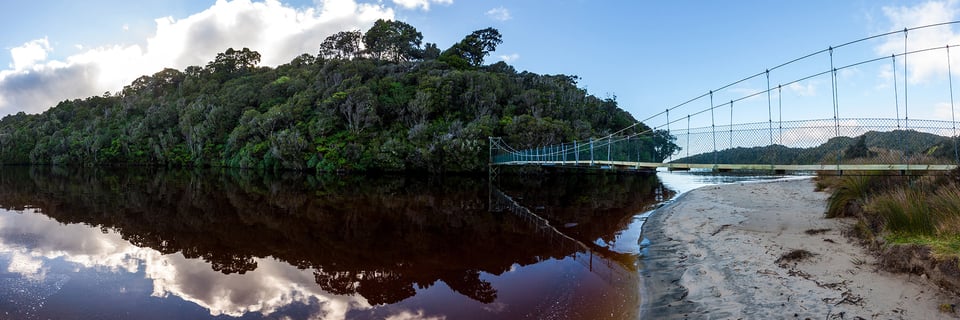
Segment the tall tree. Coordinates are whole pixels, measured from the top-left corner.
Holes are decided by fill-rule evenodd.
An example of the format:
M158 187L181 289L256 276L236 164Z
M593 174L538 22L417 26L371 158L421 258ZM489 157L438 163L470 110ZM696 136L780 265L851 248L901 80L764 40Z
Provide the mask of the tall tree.
M251 49L245 47L240 50L229 48L224 53L218 53L214 61L208 63L207 68L213 70L214 73L221 74L225 73L227 74L240 73L253 70L260 62L261 56L257 51L249 50Z
M441 51L437 46L436 43L426 43L425 46L424 51L423 49L422 59L427 60L432 60L436 59L440 57Z
M406 23L398 21L378 19L374 24L363 36L363 42L366 47L366 50L373 58L381 60L388 59L394 62L398 62L416 59L421 55L420 45L422 44L422 34L414 27Z
M363 34L358 30L352 31L342 31L327 37L321 45L320 49L320 53L324 58L347 59L351 59L357 56L361 50L361 45L363 38Z
M491 52L495 51L497 46L502 42L501 35L497 29L493 28L484 28L486 29L477 30L472 33L459 42L455 44L441 55L441 60L452 64L456 67L463 63L458 60L462 60L473 67L478 67L482 65L485 57Z

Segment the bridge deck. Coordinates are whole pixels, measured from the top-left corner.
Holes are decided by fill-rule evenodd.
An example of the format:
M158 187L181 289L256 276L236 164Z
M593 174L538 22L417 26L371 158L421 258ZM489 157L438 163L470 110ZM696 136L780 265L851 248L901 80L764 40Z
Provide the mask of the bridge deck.
M528 165L570 167L599 167L629 169L646 169L667 168L671 170L707 169L723 171L734 170L760 170L783 171L904 171L947 171L957 168L957 165L949 164L820 164L801 165L761 164L691 164L617 161L596 160L592 161L510 161L490 164L498 166L517 166Z

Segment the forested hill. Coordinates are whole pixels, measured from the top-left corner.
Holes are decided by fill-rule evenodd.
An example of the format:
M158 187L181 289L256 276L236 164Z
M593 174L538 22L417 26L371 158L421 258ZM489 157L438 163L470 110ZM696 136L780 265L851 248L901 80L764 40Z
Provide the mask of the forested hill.
M260 55L256 51L228 49L205 66L191 66L182 70L168 69L138 78L120 92L63 102L39 115L15 114L0 119L0 163L5 164L50 164L84 166L124 164L174 166L214 166L321 171L475 171L485 169L488 156L488 136L503 136L508 143L519 148L599 136L628 126L636 121L612 99L600 99L577 87L577 76L522 73L503 62L483 66L483 60L500 42L500 32L491 28L476 31L442 52L431 42L422 47L420 33L406 23L380 20L368 32L346 31L331 36L319 46L319 54L304 54L277 68L258 66Z

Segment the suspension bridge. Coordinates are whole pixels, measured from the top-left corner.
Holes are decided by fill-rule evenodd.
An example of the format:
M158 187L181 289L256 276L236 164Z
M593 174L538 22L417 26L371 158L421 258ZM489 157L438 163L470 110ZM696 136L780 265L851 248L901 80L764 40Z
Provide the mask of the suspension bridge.
M700 170L842 171L877 170L912 171L933 171L952 170L960 164L954 97L952 59L960 59L955 52L960 43L931 43L925 35L940 33L960 23L953 21L904 29L866 37L807 54L703 93L605 136L548 145L524 145L498 137L489 138L490 168L505 166L541 166L633 170ZM852 55L856 47L898 44L902 37L902 47L888 54ZM919 114L935 119L910 118L910 105L921 105ZM877 74L873 88L864 88L864 73ZM810 93L815 85L829 85L829 92ZM920 79L918 75L931 76L933 80Z

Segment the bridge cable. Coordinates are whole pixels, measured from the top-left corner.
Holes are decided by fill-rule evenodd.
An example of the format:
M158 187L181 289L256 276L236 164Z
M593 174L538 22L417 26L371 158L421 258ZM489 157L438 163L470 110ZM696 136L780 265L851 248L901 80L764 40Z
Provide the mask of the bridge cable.
M954 106L954 100L952 78L953 78L952 74L951 63L950 47L948 44L946 47L948 70L948 79L950 91L951 111L951 119L953 132L955 157L955 162L960 165L960 151L958 151L958 147L956 127L956 122Z
M838 109L837 88L838 90L836 74L837 70L834 66L834 60L833 49L831 46L829 50L831 73L832 89L833 107L835 127L835 137L840 137ZM840 146L838 143L837 148L837 171L840 171L841 157L841 153Z
M780 145L783 145L782 136L783 136L783 132L782 109L782 85L778 85L777 89L778 91L778 113L779 119L778 123L779 129L778 139Z
M901 129L899 114L899 108L898 85L897 76L896 55L891 55L894 89L894 97L896 112L896 121L898 145L903 145L903 135L904 133ZM901 153L900 158L900 162L903 163L904 161L904 155L905 154Z
M714 117L714 113L713 92L712 90L709 92L710 98L711 123L713 142L714 165L716 166L717 162L717 157L718 157L717 153L716 140L716 131Z
M731 100L729 104L730 108L730 117L729 138L729 148L732 149L733 147L732 141L733 139L733 113L734 109L733 100Z
M773 143L772 128L772 106L771 97L770 78L770 74L769 70L766 70L767 95L768 107L768 124L769 142L772 146Z
M905 28L903 31L904 35L904 81L904 105L905 109L904 118L904 128L906 131L909 127L908 107L908 77L907 51L907 41L908 29Z

